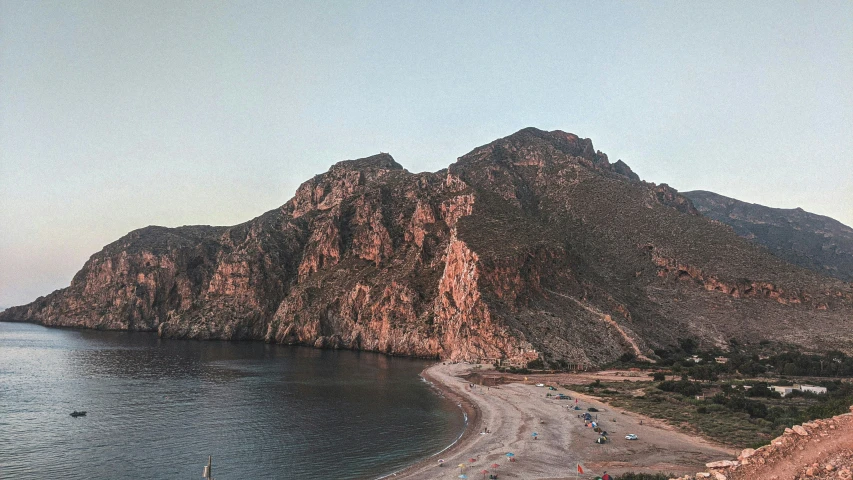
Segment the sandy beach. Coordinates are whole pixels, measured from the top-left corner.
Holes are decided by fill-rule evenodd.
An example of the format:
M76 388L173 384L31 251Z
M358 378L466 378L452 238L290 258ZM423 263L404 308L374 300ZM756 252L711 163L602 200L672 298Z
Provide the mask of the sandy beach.
M463 377L475 370L474 365L445 363L432 366L423 372L424 378L431 382L447 396L461 404L469 418L468 428L458 442L447 450L396 474L392 478L420 479L457 478L462 474L474 479L495 474L500 478L539 479L576 479L578 462L585 472L578 478L594 478L606 471L611 474L627 472L668 472L685 474L702 470L706 462L730 457L735 451L674 430L661 422L639 415L614 409L585 395L559 387L549 393L564 393L571 396L573 400L558 400L546 397L549 389L535 386L537 382L558 386L563 376L530 376L526 382L519 376L518 381L494 386L472 384ZM602 445L594 443L598 435L577 416L590 407L596 408L600 426L609 433L610 442ZM637 434L638 440L625 440L625 434ZM573 410L576 398L581 410ZM508 453L513 453L515 461L509 461ZM440 467L438 460L445 460Z

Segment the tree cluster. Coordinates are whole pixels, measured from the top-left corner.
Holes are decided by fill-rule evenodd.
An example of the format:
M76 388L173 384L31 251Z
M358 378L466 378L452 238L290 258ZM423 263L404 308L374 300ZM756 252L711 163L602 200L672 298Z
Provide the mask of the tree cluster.
M657 388L664 391L677 393L687 397L691 396L700 395L702 392L702 387L699 383L693 382L683 378L681 381L668 380L660 383Z

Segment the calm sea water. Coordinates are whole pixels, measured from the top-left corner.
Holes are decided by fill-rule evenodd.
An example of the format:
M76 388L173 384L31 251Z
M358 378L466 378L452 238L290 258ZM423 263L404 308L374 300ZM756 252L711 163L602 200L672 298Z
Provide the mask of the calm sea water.
M334 479L377 478L439 451L454 441L465 427L459 407L433 393L417 375L428 363L361 352L318 350L250 342L239 343L160 340L154 334L61 330L26 324L0 323L0 479L199 479L208 454L212 454L216 479ZM68 413L86 409L88 416L74 419Z

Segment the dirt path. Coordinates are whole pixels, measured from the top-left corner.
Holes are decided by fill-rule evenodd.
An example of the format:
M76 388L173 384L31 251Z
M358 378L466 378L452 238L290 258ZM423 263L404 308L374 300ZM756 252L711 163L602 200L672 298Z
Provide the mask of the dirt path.
M655 363L655 361L642 354L642 353L635 341L620 327L618 323L613 320L611 316L573 297L546 288L546 291L573 301L581 307L597 316L603 321L609 325L618 332L626 343L631 346L635 356L639 359L651 363Z

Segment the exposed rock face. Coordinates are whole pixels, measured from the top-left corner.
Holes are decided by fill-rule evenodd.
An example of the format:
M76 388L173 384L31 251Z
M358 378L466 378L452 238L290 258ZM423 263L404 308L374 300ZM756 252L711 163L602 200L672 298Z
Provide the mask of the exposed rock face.
M149 227L134 231L93 255L67 288L0 314L0 320L95 328L159 331L160 336L207 339L253 339L326 348L348 348L449 359L507 359L522 363L539 358L552 365L603 363L627 352L651 356L651 349L690 336L718 345L734 337L746 342L772 338L817 349L853 350L853 290L847 285L790 265L735 235L729 228L700 216L691 201L670 187L643 182L621 161L613 164L587 140L571 134L527 129L473 150L443 171L412 175L386 154L340 163L303 184L289 203L235 227Z
M774 254L787 261L832 277L853 283L853 229L831 218L807 212L801 209L778 209L744 202L706 191L695 191L682 194L691 199L701 213L709 218L731 226L737 234L764 246Z

